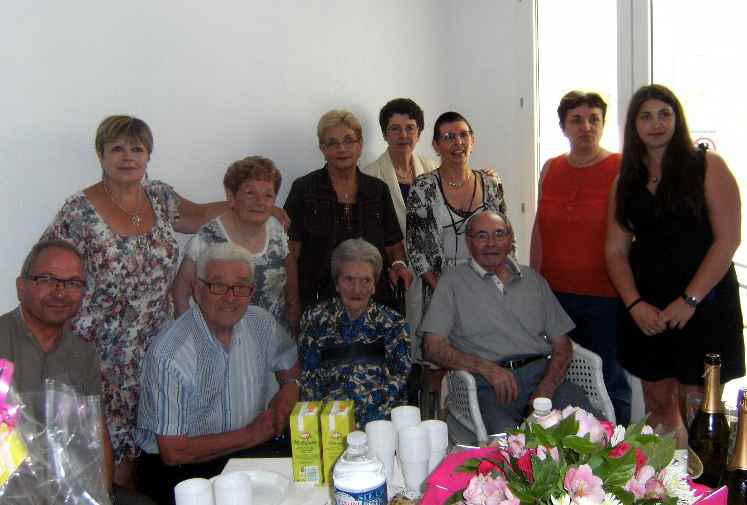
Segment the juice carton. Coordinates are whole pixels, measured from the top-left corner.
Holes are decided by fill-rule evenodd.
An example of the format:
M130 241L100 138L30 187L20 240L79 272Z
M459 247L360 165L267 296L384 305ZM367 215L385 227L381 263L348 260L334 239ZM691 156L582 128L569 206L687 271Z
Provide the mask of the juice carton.
M346 448L346 438L349 433L355 430L354 402L349 400L344 401L327 401L321 415L324 476L325 483L331 484L333 467Z
M292 411L290 417L293 472L295 481L304 482L312 482L319 485L323 484L322 459L322 443L320 431L320 424L321 402L297 402Z

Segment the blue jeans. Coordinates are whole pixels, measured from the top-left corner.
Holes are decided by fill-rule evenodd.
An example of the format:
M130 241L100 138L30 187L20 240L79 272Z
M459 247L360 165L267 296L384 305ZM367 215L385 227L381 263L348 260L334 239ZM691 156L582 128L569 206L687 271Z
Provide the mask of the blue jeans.
M605 385L614 407L617 423L627 426L630 421L631 409L631 388L626 373L617 360L618 314L621 306L618 298L601 297L555 292L556 297L564 309L577 326L568 334L570 338L580 345L592 351L601 357L603 364L603 373Z

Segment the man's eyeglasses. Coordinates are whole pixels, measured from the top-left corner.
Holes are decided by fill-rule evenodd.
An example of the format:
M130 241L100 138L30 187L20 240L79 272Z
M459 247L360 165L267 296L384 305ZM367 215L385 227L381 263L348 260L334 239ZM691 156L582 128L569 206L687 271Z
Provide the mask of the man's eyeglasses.
M485 231L481 231L470 235L467 235L474 240L482 242L488 241L491 237L497 240L501 240L506 238L511 234L510 230L500 229L490 233Z
M329 140L325 143L321 143L321 146L327 149L336 149L342 145L346 148L348 148L359 142L359 139L350 136L346 136L340 141L334 138Z
M203 279L198 279L207 286L210 293L216 295L225 295L230 291L237 297L247 298L247 297L251 296L253 289L253 285L233 285L231 286L220 283L213 283L206 281Z
M457 133L449 132L440 135L440 139L445 142L451 143L455 142L459 139L466 143L474 133L470 130L465 130Z
M49 275L28 275L24 277L39 285L54 289L60 287L63 289L73 291L80 291L84 289L86 285L85 281L81 279L62 279Z

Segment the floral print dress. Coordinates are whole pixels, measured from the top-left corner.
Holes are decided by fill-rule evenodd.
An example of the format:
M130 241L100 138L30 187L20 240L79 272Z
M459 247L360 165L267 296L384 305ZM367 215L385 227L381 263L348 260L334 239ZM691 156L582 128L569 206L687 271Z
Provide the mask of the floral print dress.
M86 259L87 285L80 311L72 323L74 332L97 348L101 362L104 411L117 463L136 457L139 451L133 439L140 389L140 365L150 342L173 318L173 307L169 291L178 266L179 252L173 225L179 218L179 198L171 186L151 179L142 183L155 214L155 225L143 235L123 236L111 230L82 191L68 198L42 238L47 239L58 238L72 242Z
M483 203L467 215L459 213L450 207L444 196L438 171L434 171L418 177L410 192L407 205L406 249L410 266L418 278L427 272L433 272L439 276L454 265L468 261L470 257L465 238L466 224L470 216L484 209L506 213L503 185L496 177L488 176L481 172L472 172L482 181L483 193ZM423 312L427 309L431 293L424 289ZM423 287L428 285L423 281Z
M266 310L288 331L289 325L285 316L285 289L287 278L284 261L289 252L288 245L288 237L281 223L275 217L271 217L266 221L267 238L263 252L252 254L254 266L254 282L256 289L252 303ZM231 241L220 217L207 223L191 238L186 247L186 255L192 260L196 262L201 254L211 243L225 243Z
M357 426L362 429L368 421L390 418L391 408L407 403L407 378L411 369L409 326L399 314L383 305L371 302L365 312L355 320L350 320L340 298L336 297L318 304L306 310L302 316L298 348L303 365L300 377L300 399L304 401L317 400L354 400ZM384 364L353 360L348 363L322 363L322 351L327 348L350 344L372 344L383 341L385 352Z

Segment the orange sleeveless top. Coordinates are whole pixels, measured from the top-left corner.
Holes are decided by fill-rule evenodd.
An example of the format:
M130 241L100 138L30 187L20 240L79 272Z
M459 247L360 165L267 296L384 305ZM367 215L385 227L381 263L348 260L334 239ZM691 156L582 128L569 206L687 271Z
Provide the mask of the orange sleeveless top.
M612 184L619 170L621 155L614 153L596 164L581 168L573 167L564 155L552 159L543 179L537 217L542 248L541 273L547 280L554 291L584 295L611 297L618 297L606 271L604 248L609 195Z

